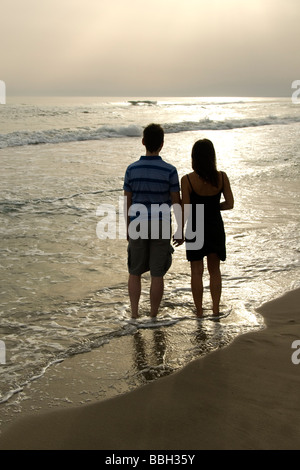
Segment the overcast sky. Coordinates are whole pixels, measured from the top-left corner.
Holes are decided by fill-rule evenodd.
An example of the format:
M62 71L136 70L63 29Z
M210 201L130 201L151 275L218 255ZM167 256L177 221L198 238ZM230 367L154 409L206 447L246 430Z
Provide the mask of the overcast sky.
M1 0L0 11L0 35L1 45L0 78L6 82L7 95L147 96L291 96L291 83L300 77L300 0Z

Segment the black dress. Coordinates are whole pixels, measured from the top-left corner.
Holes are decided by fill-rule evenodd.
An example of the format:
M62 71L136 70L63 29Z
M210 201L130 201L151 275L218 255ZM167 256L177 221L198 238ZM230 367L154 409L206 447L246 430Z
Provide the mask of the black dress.
M193 232L196 232L196 204L204 204L204 242L202 248L198 249L186 249L186 256L188 261L194 261L201 260L210 253L216 253L221 261L225 261L226 257L226 250L224 226L220 210L220 202L223 186L218 194L210 196L201 196L195 192L192 186L188 174L187 176L191 188L190 201L192 208L191 214L192 216L192 228ZM186 242L192 242L196 239L190 239L186 238ZM222 175L222 182L223 180L223 172Z

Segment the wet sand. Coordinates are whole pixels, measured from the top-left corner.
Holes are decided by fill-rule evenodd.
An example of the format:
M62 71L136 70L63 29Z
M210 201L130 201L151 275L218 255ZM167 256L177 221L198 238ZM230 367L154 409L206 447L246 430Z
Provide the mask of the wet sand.
M64 395L67 372L71 383L69 406L48 411L41 405L40 412L29 413L34 397L34 393L27 402L27 413L4 428L0 438L0 449L88 449L111 450L145 450L266 449L300 449L300 431L299 427L300 411L299 389L300 385L300 364L293 363L292 358L300 358L292 344L295 340L300 340L300 288L264 305L257 310L265 318L266 328L257 332L241 335L228 346L192 362L181 370L130 392L103 400L97 394L97 380L87 371L84 378L85 384L95 390L95 401L89 405L77 397L82 396L83 362L84 358L79 356L72 358L72 365L58 364L55 370L56 377L46 385L42 379L35 384L36 398L60 390Z

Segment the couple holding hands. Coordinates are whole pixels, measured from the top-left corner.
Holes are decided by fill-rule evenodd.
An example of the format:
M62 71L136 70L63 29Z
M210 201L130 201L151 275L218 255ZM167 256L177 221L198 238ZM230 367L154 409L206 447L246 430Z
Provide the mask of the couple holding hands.
M211 141L206 139L198 140L192 148L192 172L181 178L181 196L177 170L174 166L164 161L159 155L164 143L164 131L159 124L151 124L144 129L142 142L146 149L146 154L127 168L124 180L124 194L127 204L126 216L128 239L128 269L129 273L128 286L132 318L137 318L141 288L141 275L149 270L151 275L150 298L150 317L157 317L164 290L164 276L171 266L173 249L171 245L170 217L171 211L152 211L153 207L181 207L180 211L174 211L179 231L173 237L174 246L179 246L186 241L186 255L191 267L191 286L197 317L202 317L204 256L207 258L207 267L209 272L213 314L218 317L222 286L220 267L220 261L225 261L226 255L225 234L221 211L233 209L234 200L229 180L225 172L217 170L215 150ZM148 228L146 235L133 236L130 230L130 224L135 220L141 223L141 219L132 208L147 207L146 213ZM158 233L153 236L153 226L156 222L155 227L159 227ZM201 232L201 243L196 243L196 237ZM225 199L221 203L221 194Z

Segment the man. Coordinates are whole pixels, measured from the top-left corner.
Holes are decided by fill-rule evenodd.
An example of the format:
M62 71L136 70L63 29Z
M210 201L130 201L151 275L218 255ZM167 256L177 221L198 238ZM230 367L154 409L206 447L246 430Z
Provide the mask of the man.
M160 306L164 288L164 276L171 266L173 249L170 243L171 233L171 204L180 204L180 189L177 171L174 166L165 162L159 155L164 143L164 132L160 125L151 124L144 129L142 142L146 149L146 154L127 168L124 181L124 194L127 207L125 214L127 222L128 256L128 268L129 272L128 289L131 306L132 318L137 318L141 288L141 275L145 272L150 271L151 279L150 295L151 317L156 317ZM182 243L181 239L174 241L176 246Z

